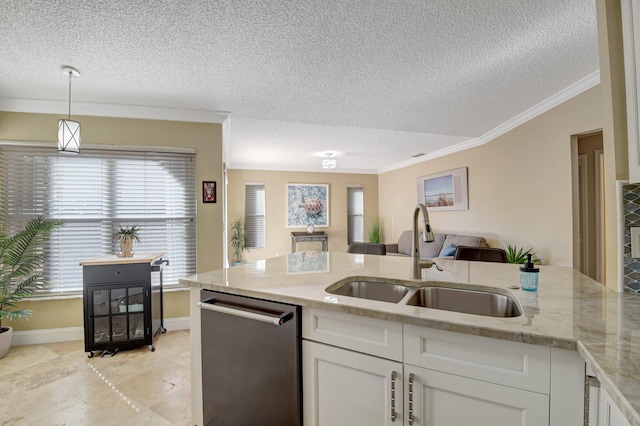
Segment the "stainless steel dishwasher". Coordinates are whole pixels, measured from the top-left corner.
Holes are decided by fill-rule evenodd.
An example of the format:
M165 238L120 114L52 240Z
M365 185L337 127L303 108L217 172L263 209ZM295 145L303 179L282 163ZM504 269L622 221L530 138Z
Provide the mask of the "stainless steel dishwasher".
M201 290L201 331L203 419L205 425L276 425L281 426L302 424L301 392L301 337L300 332L301 310L298 306L233 295L207 290Z

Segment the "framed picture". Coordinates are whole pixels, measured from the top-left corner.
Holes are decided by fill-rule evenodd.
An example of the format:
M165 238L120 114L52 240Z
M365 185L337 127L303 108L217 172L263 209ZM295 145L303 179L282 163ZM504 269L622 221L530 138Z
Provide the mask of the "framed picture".
M468 190L467 167L457 169L434 174L417 178L417 195L418 203L422 203L431 210L468 210Z
M216 182L214 181L203 181L203 203L216 203Z
M286 191L287 201L286 228L296 228L305 227L312 225L315 227L329 227L329 184L286 184Z

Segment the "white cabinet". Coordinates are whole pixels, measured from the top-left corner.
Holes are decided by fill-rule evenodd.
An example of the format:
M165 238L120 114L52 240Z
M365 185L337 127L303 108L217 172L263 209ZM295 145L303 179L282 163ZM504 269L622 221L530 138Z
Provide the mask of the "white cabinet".
M606 391L601 387L598 392L598 419L597 426L630 426L630 422L625 417Z
M464 425L484 426L549 425L549 397L545 395L431 370L404 364L405 380L405 424L416 426L441 426Z
M582 424L585 364L576 352L525 343L471 335L311 308L303 308L303 405L305 425L427 425L431 426L484 425L538 425L561 426Z
M355 426L386 425L401 425L403 421L402 411L403 403L403 367L401 363L309 341L303 341L303 374L304 424L308 426L327 426L344 425Z

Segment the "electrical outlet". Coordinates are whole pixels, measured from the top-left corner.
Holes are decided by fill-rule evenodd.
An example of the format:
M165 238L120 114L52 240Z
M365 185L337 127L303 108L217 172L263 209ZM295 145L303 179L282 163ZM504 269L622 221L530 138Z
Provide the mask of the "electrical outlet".
M640 227L631 227L630 229L631 245L631 257L634 258L640 258Z

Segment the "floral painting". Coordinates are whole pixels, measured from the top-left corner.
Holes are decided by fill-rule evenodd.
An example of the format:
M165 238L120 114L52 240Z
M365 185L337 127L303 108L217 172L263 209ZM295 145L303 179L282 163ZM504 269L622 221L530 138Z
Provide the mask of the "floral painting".
M329 226L329 184L287 184L287 213L286 217L287 221L286 228L292 228L307 227L312 224L315 228Z

